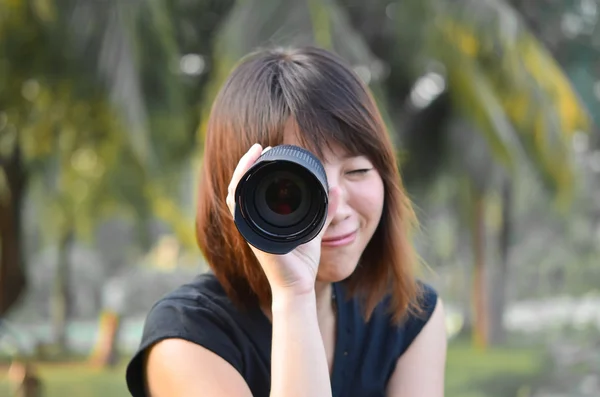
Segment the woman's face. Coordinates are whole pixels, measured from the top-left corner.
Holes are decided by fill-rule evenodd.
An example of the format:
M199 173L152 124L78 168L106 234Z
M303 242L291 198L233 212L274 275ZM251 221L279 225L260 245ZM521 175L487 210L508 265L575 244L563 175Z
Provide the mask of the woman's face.
M349 277L354 271L365 248L372 237L380 221L384 202L384 186L380 175L366 156L348 156L341 148L333 146L333 150L325 154L323 162L330 187L339 186L341 193L340 202L332 221L323 234L321 257L317 280L323 282L337 282ZM287 143L295 144L293 139L286 139Z
M348 277L353 273L364 250L374 233L380 221L384 200L384 189L383 182L379 174L367 157L363 156L352 157L346 155L342 150L338 149L327 155L323 163L325 168L328 180L330 186L339 186L341 193L340 203L332 221L323 234L321 258L317 279L323 282L333 282L340 281Z

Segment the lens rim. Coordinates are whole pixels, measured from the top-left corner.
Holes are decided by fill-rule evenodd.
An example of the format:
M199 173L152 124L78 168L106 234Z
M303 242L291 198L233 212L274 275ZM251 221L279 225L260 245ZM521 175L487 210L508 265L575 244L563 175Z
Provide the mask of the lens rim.
M328 182L324 167L320 161L315 155L303 148L292 145L279 145L264 153L244 175L236 188L235 195L234 222L238 230L247 243L264 252L279 255L288 253L300 245L309 242L319 234L324 226L328 209ZM272 225L265 225L260 222L261 217L256 212L254 203L255 191L260 182L257 182L258 177L266 172L275 172L272 167L279 171L284 167L291 167L294 173L300 173L306 179L312 199L308 214L314 214L314 216L305 218L299 227L295 224L296 230L290 230L290 228L279 228ZM254 221L258 220L258 224Z

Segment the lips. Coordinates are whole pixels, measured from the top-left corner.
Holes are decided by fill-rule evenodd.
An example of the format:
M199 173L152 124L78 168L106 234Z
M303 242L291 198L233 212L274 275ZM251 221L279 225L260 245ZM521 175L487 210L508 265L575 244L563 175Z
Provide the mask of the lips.
M356 232L357 231L354 231L346 234L329 237L324 237L322 240L322 242L327 243L333 242L340 241L347 239L353 236Z
M357 236L357 231L355 231L347 234L339 235L323 238L321 243L322 247L326 248L330 248L343 247L351 245L355 240Z

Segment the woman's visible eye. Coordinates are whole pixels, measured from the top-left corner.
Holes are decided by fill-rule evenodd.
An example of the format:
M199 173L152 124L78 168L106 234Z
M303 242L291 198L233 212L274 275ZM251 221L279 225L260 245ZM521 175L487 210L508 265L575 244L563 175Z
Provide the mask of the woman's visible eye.
M371 170L373 169L371 168L367 168L363 169L358 169L349 171L348 174L353 175L361 175L366 173Z

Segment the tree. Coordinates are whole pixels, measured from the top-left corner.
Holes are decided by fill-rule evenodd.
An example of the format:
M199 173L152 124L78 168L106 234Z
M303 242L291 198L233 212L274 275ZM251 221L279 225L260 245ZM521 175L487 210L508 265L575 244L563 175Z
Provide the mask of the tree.
M233 2L221 1L202 1L192 6L183 2L114 2L110 4L78 0L34 2L1 0L0 5L2 27L0 85L3 89L0 99L0 127L2 131L2 197L3 255L14 257L21 242L9 241L19 236L20 219L22 198L30 176L37 176L52 193L54 214L66 222L83 222L88 231L99 213L99 203L105 208L130 207L143 222L153 211L175 223L175 229L189 245L193 238L193 225L182 225L181 215L173 204L173 188L178 182L177 173L195 150L195 128L198 118L199 94L211 73L190 73L179 68L181 57L179 45L186 51L203 51L207 70L210 66L212 42L211 29L215 30ZM8 297L0 299L3 314L14 302L23 282L14 282L23 278L19 259L2 261L0 282L7 287L0 290ZM72 200L78 200L90 211L82 218L81 208L74 209ZM194 19L206 18L198 29ZM182 21L185 25L175 29L174 20ZM94 199L81 201L83 196Z
M40 227L48 242L58 244L58 262L52 305L55 340L64 349L67 318L70 312L69 283L69 252L74 240L89 237L95 223L104 216L118 214L133 215L141 225L140 234L146 246L147 222L153 213L169 222L187 248L194 244L193 225L176 205L178 174L194 150L197 97L193 94L206 83L208 73L186 76L172 66L180 60L177 38L186 46L208 51L206 61L210 60L211 38L205 29L190 42L190 36L174 35L172 22L180 10L174 3L146 2L115 2L111 5L77 0L37 2L1 0L0 5L0 88L1 165L0 236L2 259L0 266L0 316L12 307L25 287L21 251L22 207L27 188L37 197L44 221ZM215 27L227 8L227 2L206 1L196 5L195 14L211 15Z
M109 102L102 86L90 70L73 61L69 45L69 33L60 22L59 11L51 3L1 2L4 30L1 43L5 80L0 100L5 132L3 136L5 172L9 177L2 214L3 219L12 219L12 223L5 221L2 229L3 259L0 266L4 273L0 280L3 286L2 313L6 312L23 289L23 275L21 259L21 210L26 187L41 182L49 194L44 194L40 207L54 216L40 228L60 245L53 307L58 345L64 345L64 330L68 307L68 250L77 232L90 227L104 203L108 171L115 171L119 161L123 161L132 147L122 138L126 130L118 120L118 113Z

